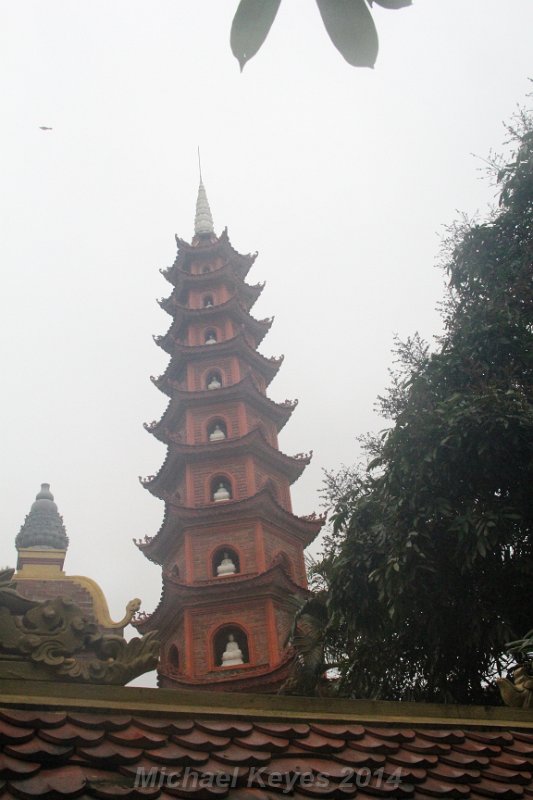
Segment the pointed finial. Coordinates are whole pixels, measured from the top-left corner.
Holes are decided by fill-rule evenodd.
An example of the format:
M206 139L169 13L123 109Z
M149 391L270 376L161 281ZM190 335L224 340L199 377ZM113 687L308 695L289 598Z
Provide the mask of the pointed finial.
M199 178L200 178L197 200L194 228L195 235L209 234L214 233L214 227L213 220L202 178L200 152L198 147Z

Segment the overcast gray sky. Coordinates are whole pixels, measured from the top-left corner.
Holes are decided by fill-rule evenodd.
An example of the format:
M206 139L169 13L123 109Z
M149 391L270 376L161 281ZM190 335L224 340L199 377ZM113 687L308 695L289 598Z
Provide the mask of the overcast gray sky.
M506 139L502 123L525 98L533 71L533 1L521 0L417 0L410 9L394 12L374 7L381 49L374 71L350 68L329 42L315 4L309 0L284 0L267 42L241 75L229 48L229 30L237 0L1 0L0 5L1 188L0 212L2 415L0 520L4 563L15 565L14 538L42 481L50 482L71 540L66 566L69 573L87 574L99 581L117 618L128 599L138 594L149 612L160 598L160 572L135 549L130 539L158 531L164 506L139 485L137 476L156 473L164 458L164 447L142 429L142 422L160 417L166 400L148 380L163 371L168 359L150 337L166 331L170 319L154 302L171 289L158 270L171 264L175 255L174 232L190 240L198 179L195 147L201 145L204 179L218 233L227 225L232 243L239 252L260 251L249 280L268 282L253 315L275 317L274 327L260 348L265 355L285 354L285 362L269 393L276 400L298 397L301 402L281 437L281 449L290 454L313 448L314 460L292 491L296 513L318 510L322 467L335 468L357 458L356 435L383 425L373 412L373 401L386 385L394 332L403 337L417 330L429 340L438 330L443 277L435 265L443 228L461 212L483 211L494 198L494 188L480 179L481 160Z

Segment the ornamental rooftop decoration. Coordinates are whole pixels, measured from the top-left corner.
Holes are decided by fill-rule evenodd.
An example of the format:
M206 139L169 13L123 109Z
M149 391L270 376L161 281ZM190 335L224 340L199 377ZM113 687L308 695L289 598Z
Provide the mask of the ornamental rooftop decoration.
M87 618L82 609L63 596L40 602L25 598L17 592L12 569L0 571L0 681L6 679L48 681L56 680L111 684L124 684L155 667L159 646L155 631L145 637L126 642L122 636L101 634L96 623Z
M25 548L66 550L68 546L68 539L61 515L60 516L48 483L43 483L39 492L16 538L15 542L18 549Z
M122 634L123 630L131 621L134 615L140 609L140 600L136 597L128 603L123 618L117 621L112 620L106 599L99 585L91 578L84 576L72 576L65 574L63 569L69 541L62 518L59 513L48 483L43 483L39 492L15 540L18 553L17 570L15 577L20 594L30 600L42 601L60 596L71 601L81 608L86 616L97 625L102 633Z

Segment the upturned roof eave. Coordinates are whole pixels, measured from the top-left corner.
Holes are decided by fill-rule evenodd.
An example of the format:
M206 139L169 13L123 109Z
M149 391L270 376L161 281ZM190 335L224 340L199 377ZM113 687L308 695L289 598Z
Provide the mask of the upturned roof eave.
M259 428L254 428L245 435L214 442L207 442L200 444L187 444L171 440L166 457L158 473L150 479L142 480L143 485L152 493L163 498L158 492L169 491L163 486L159 488L160 484L164 482L166 475L169 471L177 478L187 463L208 459L221 454L233 454L245 450L247 454L255 450L255 454L263 459L284 474L291 485L299 478L310 461L312 454L306 454L301 457L290 456L283 453L268 442Z
M274 401L259 390L250 372L241 381L221 388L216 391L216 399L211 390L188 391L177 387L170 390L171 399L159 421L145 427L160 441L168 444L168 439L165 435L165 429L176 427L186 409L199 404L211 405L214 400L225 402L244 398L261 410L266 412L270 419L275 423L278 434L290 418L297 404L297 401L287 401L280 403Z
M173 321L167 333L159 337L155 337L156 342L166 353L171 354L173 347L182 325L196 319L208 325L211 320L222 314L227 314L234 323L247 330L254 338L258 347L272 326L273 318L259 320L252 317L248 310L242 306L236 294L233 294L226 302L206 308L189 308L181 304L174 305Z
M181 358L185 363L191 359L197 359L212 358L214 353L220 357L230 355L241 356L244 360L248 359L252 367L257 369L265 380L268 386L279 370L283 361L283 356L267 358L251 346L246 339L242 331L233 337L210 345L185 345L179 342L175 342L171 359L164 373L158 378L153 379L154 384L167 394L169 393L158 385L165 378L169 378Z
M223 265L209 272L193 274L177 269L177 279L169 296L159 301L159 305L169 314L173 315L177 297L184 289L193 288L201 289L204 285L211 286L226 282L230 284L238 294L241 301L249 312L264 289L265 283L249 284L243 280L234 272L230 261L226 261Z
M233 692L241 691L237 688L241 682L248 692L252 692L254 686L260 684L263 688L265 683L275 685L272 694L276 694L276 687L287 678L293 658L293 652L289 650L282 657L280 662L274 668L266 664L249 667L236 678L235 673L226 676L222 674L218 675L215 683L216 687L221 687L223 692L226 684L231 685ZM174 674L164 670L160 664L157 673L186 691L201 691L203 686L213 686L213 675L193 678L182 673Z
M293 534L306 547L312 543L325 523L325 518L312 515L308 518L296 516L279 504L269 487L265 487L250 497L219 504L215 508L213 504L191 507L166 502L163 521L159 530L152 538L147 538L143 541L136 541L135 544L148 559L159 566L163 564L171 547L175 546L176 538L187 529L212 526L214 513L218 523L223 524L237 519L259 518Z
M229 239L227 228L225 228L219 237L217 237L212 241L202 243L201 247L196 243L190 243L176 235L175 238L178 251L174 263L167 269L161 272L167 280L174 285L174 278L175 272L184 265L189 257L197 257L200 253L204 256L209 256L216 255L221 250L229 256L227 260L231 262L236 270L236 274L244 281L250 269L257 257L257 253L249 254L241 254L233 248Z
M309 596L311 591L294 582L281 564L275 563L264 571L251 576L222 579L213 584L217 589L216 596L211 597L204 584L187 584L174 579L168 574L163 574L163 586L160 600L156 609L142 620L133 623L137 630L143 633L155 629L161 630L174 621L181 608L190 608L193 600L196 607L208 607L233 599L236 593L240 600L249 596L254 598L279 596L286 597L286 593Z

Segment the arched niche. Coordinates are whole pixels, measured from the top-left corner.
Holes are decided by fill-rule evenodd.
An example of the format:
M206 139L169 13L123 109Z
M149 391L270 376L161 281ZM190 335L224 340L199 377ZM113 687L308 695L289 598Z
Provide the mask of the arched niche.
M210 483L210 498L212 502L220 502L227 501L233 498L233 489L231 480L225 476L215 476Z
M279 487L275 481L271 478L268 478L263 485L262 489L263 488L267 489L271 493L275 500L280 501L280 494Z
M248 637L246 633L241 627L234 623L226 624L216 632L213 638L212 647L214 662L217 667L229 668L239 666L239 663L232 663L232 659L224 658L224 655L230 653L237 655L237 659L241 659L240 663L245 664L250 662ZM236 650L241 652L239 657ZM238 648L232 647L235 644Z
M212 575L215 577L228 577L234 574L240 573L241 569L239 555L235 549L227 545L221 545L215 552L212 557ZM234 570L231 572L231 564L233 564Z
M210 421L207 426L207 437L209 442L214 442L226 440L228 435L226 422L221 418L217 418Z
M204 344L213 344L217 343L218 339L218 335L217 331L213 328L208 328L204 333Z
M200 270L201 274L206 274L212 271L211 266L207 265L203 265Z
M213 295L209 294L206 295L202 297L202 304L204 308L209 308L214 306L214 302Z
M223 387L223 378L221 372L218 370L213 370L208 373L206 377L206 388L209 390L214 390Z
M286 573L291 577L293 577L293 565L287 553L283 551L279 551L275 556L272 563L281 565Z
M178 671L180 666L179 652L176 644L171 644L171 645L168 651L168 661L170 666L173 670Z
M170 572L171 576L177 579L178 578L180 577L180 570L178 564L174 564L171 569Z

